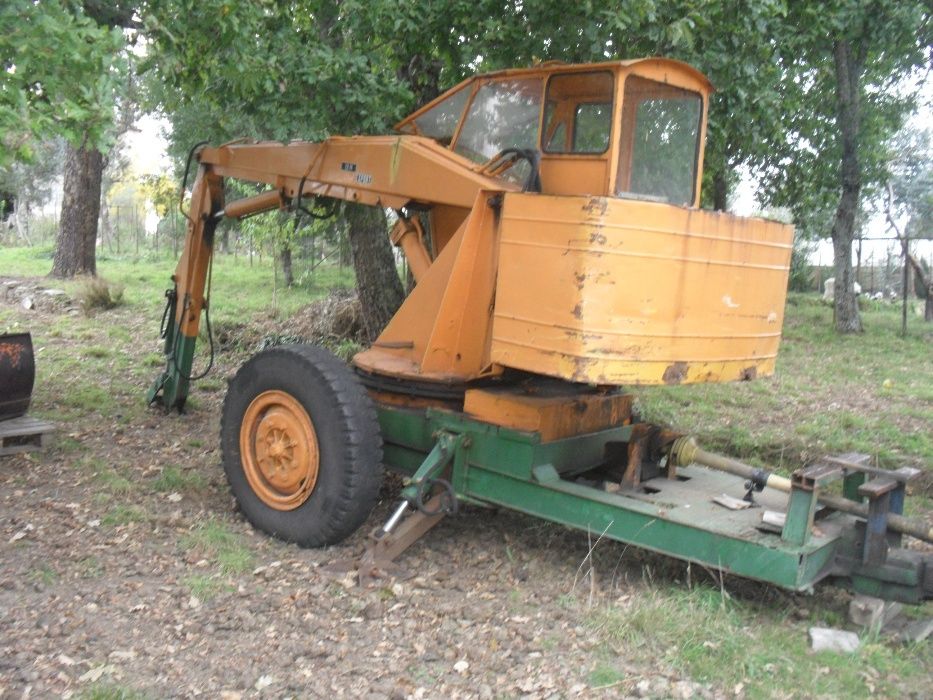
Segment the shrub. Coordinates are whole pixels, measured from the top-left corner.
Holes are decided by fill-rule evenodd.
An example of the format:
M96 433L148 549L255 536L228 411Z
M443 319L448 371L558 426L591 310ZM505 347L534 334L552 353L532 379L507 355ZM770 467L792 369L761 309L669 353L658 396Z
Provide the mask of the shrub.
M125 290L119 285L112 285L101 277L92 277L85 281L80 288L78 296L82 308L87 315L97 309L106 310L114 308L124 303L123 295Z

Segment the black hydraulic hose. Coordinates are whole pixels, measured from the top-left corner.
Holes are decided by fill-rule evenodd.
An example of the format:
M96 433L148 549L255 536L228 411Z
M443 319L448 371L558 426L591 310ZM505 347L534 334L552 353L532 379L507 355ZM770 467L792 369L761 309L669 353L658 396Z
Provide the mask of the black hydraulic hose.
M209 344L209 361L204 371L197 375L184 376L184 379L190 383L205 378L212 368L215 360L215 346L210 319L209 308L210 310L210 293L212 281L213 255L209 264L207 288L207 295L203 306L205 318L205 322ZM180 343L180 334L176 332L175 341L175 346L172 351L171 356L173 367L178 374L182 374L177 362L177 356Z
M528 162L531 170L523 186L523 192L533 192L540 193L542 189L542 185L540 177L540 153L537 149L531 148L526 149L518 148L508 148L502 150L497 156L497 160L505 157L511 155Z

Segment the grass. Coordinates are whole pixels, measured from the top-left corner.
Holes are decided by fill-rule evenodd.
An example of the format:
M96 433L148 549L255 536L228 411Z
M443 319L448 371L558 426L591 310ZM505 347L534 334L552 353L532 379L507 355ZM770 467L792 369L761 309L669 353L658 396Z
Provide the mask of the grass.
M88 579L100 577L104 572L104 568L99 559L93 556L87 556L77 562L77 568L79 577Z
M625 679L625 674L612 665L611 662L599 661L589 674L588 679L591 688L605 688L616 684Z
M225 578L245 573L253 568L254 558L252 553L242 542L241 537L230 531L225 523L216 519L211 519L201 524L184 537L181 543L183 548L211 560L215 568L214 572L192 575L184 580L192 595L201 600L209 600L220 593L235 590L234 586Z
M49 564L43 564L43 565L31 571L29 577L32 582L48 586L54 585L59 580L59 575Z
M267 257L262 261L217 254L214 259L211 296L214 301L211 307L212 322L219 325L236 323L258 314L268 314L273 306L276 317L286 318L314 299L324 295L331 288L353 286L352 269L321 265L312 274L302 277L302 283L289 288L279 287L273 290L273 266ZM171 285L170 278L174 271L176 260L170 252L142 257L125 256L118 257L98 251L97 274L108 281L110 287L123 289L122 304L134 309L145 310L146 317L157 319L164 302L163 291ZM51 247L0 248L0 268L6 276L46 276L51 268L53 252ZM81 298L81 281L53 281L48 285L62 288L74 298ZM98 320L111 312L98 311Z
M209 519L190 532L182 541L182 546L187 550L195 550L203 556L213 560L220 572L226 575L233 575L245 573L253 568L253 554L242 542L240 537L229 530L228 526L220 520L214 519Z
M718 590L701 586L691 588L677 587L649 587L627 605L596 608L588 614L588 627L601 642L601 653L608 659L629 649L639 649L639 654L691 676L696 681L730 689L742 686L748 698L793 697L839 698L904 697L904 687L922 687L933 665L933 649L927 644L898 647L886 644L871 635L863 636L862 647L853 655L808 651L807 626L839 624L834 618L801 622L788 619L786 610L771 603L758 604L734 599ZM590 683L595 686L620 680L621 676L608 662L600 662L591 674Z
M76 461L77 466L90 472L95 483L105 494L124 498L134 491L136 487L131 480L124 475L115 467L98 457L88 456Z
M121 305L123 301L124 288L119 285L112 285L102 277L93 277L85 280L79 288L78 293L78 298L83 311L89 315L98 310L109 310Z
M695 434L711 449L720 450L758 464L793 469L802 461L822 454L854 451L871 455L879 465L889 467L909 465L929 468L933 459L933 363L929 362L933 345L933 328L917 319L911 321L906 339L899 336L900 314L895 306L873 306L862 313L866 330L862 335L838 336L831 328L831 309L813 295L790 294L775 376L745 383L642 388L637 393L639 405L645 418Z
M79 700L146 700L149 696L136 690L126 686L109 683L98 682L87 688L81 690L75 697Z
M153 491L160 492L169 492L196 491L204 488L205 484L205 480L199 473L191 471L187 472L174 465L168 465L162 471L158 477L152 481L151 487Z
M184 583L190 591L191 595L203 601L210 600L223 592L228 592L236 589L228 583L218 580L215 576L209 575L194 575L184 579Z
M147 521L147 514L141 507L132 505L122 504L117 504L100 520L103 527L118 527L136 523Z

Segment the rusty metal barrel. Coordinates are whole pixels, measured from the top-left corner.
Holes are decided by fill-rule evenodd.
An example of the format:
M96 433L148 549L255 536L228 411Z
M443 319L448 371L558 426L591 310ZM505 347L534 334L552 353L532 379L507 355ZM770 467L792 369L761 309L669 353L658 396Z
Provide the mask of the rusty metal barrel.
M35 378L35 361L31 337L28 333L0 335L0 421L24 415L28 411Z

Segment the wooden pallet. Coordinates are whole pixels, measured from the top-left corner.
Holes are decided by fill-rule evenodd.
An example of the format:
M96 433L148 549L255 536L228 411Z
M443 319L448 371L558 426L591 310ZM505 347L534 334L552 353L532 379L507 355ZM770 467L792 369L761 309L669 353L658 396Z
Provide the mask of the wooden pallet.
M23 416L16 418L0 421L0 456L42 449L49 444L53 433L57 429L54 424L28 416Z

